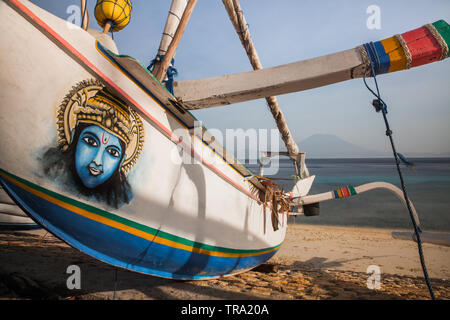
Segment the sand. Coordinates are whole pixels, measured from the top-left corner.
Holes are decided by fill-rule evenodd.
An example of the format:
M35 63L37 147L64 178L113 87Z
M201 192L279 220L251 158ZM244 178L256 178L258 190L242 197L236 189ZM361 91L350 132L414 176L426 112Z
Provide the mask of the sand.
M43 230L25 231L0 231L0 299L13 299L126 300L164 300L181 299L185 300L216 299L224 300L271 299L281 300L290 299L323 299L361 299L365 300L380 299L429 299L429 294L423 277L416 242L393 239L390 233L394 230L304 225L289 225L286 239L278 253L261 267L237 275L213 280L195 281L177 281L153 277L115 268L91 258L67 245ZM424 243L423 247L427 268L437 298L449 300L450 296L450 247ZM68 290L66 283L69 276L66 271L69 265L79 265L81 272L81 289ZM369 289L366 282L370 275L366 271L370 265L378 266L380 271L380 288Z

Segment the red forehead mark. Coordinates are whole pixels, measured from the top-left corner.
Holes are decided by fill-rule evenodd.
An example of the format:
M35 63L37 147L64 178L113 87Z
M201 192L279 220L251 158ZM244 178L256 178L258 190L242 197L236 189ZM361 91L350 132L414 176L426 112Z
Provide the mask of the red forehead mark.
M105 132L103 132L102 135L102 142L105 146L109 141L110 137L108 134L105 138Z

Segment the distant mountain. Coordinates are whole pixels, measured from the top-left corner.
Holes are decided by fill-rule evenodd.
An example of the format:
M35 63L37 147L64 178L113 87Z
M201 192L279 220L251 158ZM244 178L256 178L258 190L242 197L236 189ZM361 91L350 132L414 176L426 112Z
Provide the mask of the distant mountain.
M308 158L355 158L378 157L389 157L388 153L368 149L348 142L334 135L326 134L315 134L298 143L301 149L301 150L306 152Z

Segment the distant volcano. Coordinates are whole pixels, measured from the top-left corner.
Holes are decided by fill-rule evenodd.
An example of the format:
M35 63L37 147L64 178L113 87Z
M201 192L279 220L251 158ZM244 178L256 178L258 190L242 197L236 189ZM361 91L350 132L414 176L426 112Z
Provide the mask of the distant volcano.
M305 152L308 158L356 158L379 157L386 157L390 155L384 152L372 150L350 143L334 135L326 134L315 134L298 143L300 148L300 149Z

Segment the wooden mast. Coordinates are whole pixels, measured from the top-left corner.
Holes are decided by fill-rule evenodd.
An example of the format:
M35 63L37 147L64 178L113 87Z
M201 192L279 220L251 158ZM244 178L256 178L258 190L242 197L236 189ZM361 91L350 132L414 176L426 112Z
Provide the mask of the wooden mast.
M87 31L89 26L89 15L88 10L86 7L86 0L81 0L81 14L83 18L82 20L83 22L81 28L82 26L82 29Z
M186 7L188 0L173 0L167 17L166 22L158 51L158 55L165 55L172 40L173 39L178 26L181 20L181 18Z
M283 113L278 104L277 98L274 96L270 96L265 99L274 118L290 156L293 160L295 164L297 176L302 178L310 176L303 158L301 155L298 147L292 136ZM243 12L239 4L238 0L222 0L232 23L245 49L254 70L259 70L263 68L258 55L251 38Z
M178 26L174 36L165 54L164 58L161 63L156 63L152 73L160 82L164 80L167 70L171 63L171 61L174 56L179 43L187 25L190 19L192 13L196 4L197 0L189 0L189 1L185 9Z

